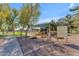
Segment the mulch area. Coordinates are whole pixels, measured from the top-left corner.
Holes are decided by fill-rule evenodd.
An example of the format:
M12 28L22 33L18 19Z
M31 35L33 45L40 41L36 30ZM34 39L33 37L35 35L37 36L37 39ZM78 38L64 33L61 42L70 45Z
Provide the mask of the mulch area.
M66 43L66 41L62 39L63 40L60 40L56 41L58 40L54 37L53 36L51 41L47 41L46 39L42 40L44 39L40 39L33 37L25 37L27 38L23 37L16 37L17 40L20 46L24 56L79 56L79 34L71 34L73 35L69 35L68 38L68 43ZM0 45L2 45L2 44L5 40L6 39L0 38ZM14 43L12 44L12 43L9 44L14 46L13 44L14 44L17 45ZM12 52L11 49L10 51Z
M17 39L21 47L22 51L25 57L26 56L65 56L69 55L68 52L68 50L62 45L52 42L45 41L41 41L41 40L36 38L32 38L26 37L28 38L21 37L17 37Z

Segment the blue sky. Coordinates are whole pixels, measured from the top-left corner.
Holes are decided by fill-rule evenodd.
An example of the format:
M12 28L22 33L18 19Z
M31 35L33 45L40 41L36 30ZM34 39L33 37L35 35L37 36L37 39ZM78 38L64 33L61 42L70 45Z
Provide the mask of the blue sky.
M53 18L55 20L59 18L63 17L68 14L70 14L69 8L70 8L75 4L71 3L41 3L40 5L41 9L40 7L41 13L41 15L40 15L38 23L42 23L51 21ZM19 3L20 4L13 3L15 4L10 4L10 7L12 8L21 9L19 8L23 5Z

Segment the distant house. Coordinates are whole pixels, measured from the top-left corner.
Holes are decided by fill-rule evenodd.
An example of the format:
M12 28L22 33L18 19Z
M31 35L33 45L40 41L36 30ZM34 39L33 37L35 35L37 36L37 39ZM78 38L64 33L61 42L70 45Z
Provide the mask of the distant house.
M50 23L44 23L35 25L34 26L32 29L30 27L29 31L31 31L33 29L38 31L42 29L48 29L48 24ZM18 27L18 28L13 29L16 31L22 30L21 29L22 27ZM28 29L26 28L28 27L24 28L24 30Z
M40 28L44 29L48 28L48 24L50 23L41 23L43 24L39 24L35 25L36 30L37 29L42 29Z

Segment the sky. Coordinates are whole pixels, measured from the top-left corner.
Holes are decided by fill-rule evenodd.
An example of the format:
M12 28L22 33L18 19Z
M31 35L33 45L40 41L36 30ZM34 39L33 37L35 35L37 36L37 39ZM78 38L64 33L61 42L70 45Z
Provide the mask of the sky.
M78 5L78 2L77 4L71 3L40 3L40 13L42 14L40 14L38 23L41 23L50 22L52 19L56 21L56 20L65 16L67 16L65 15L72 13L68 10L75 5ZM11 6L9 7L13 8L20 9L21 6L22 8L22 4L20 3L13 3L9 5Z

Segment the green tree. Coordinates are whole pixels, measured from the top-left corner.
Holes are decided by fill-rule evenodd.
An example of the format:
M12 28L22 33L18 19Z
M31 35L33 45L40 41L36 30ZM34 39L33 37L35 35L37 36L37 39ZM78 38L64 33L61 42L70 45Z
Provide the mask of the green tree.
M71 7L70 11L73 12L73 16L72 17L73 23L72 23L74 27L78 28L79 26L79 6L76 6L72 8Z
M0 4L0 18L2 22L2 25L1 26L5 28L2 28L2 31L4 32L4 29L6 30L7 25L6 24L7 23L7 17L10 15L10 9L9 9L9 5L8 4ZM3 34L4 34L4 33Z
M31 4L23 4L23 6L20 13L20 18L19 16L20 20L19 23L20 23L22 27L22 31L25 27L27 29L25 30L26 32L26 36L27 36L27 32L30 27L35 23L36 23L37 20L40 13L39 6L39 4L35 4L29 3Z
M12 30L15 36L15 31L14 30L16 27L16 22L18 19L17 20L18 15L18 11L14 8L15 9L11 9L11 17L10 15L11 19L9 21L12 28Z
M56 31L57 24L56 23L53 19L50 23L51 27L52 30L55 31Z

